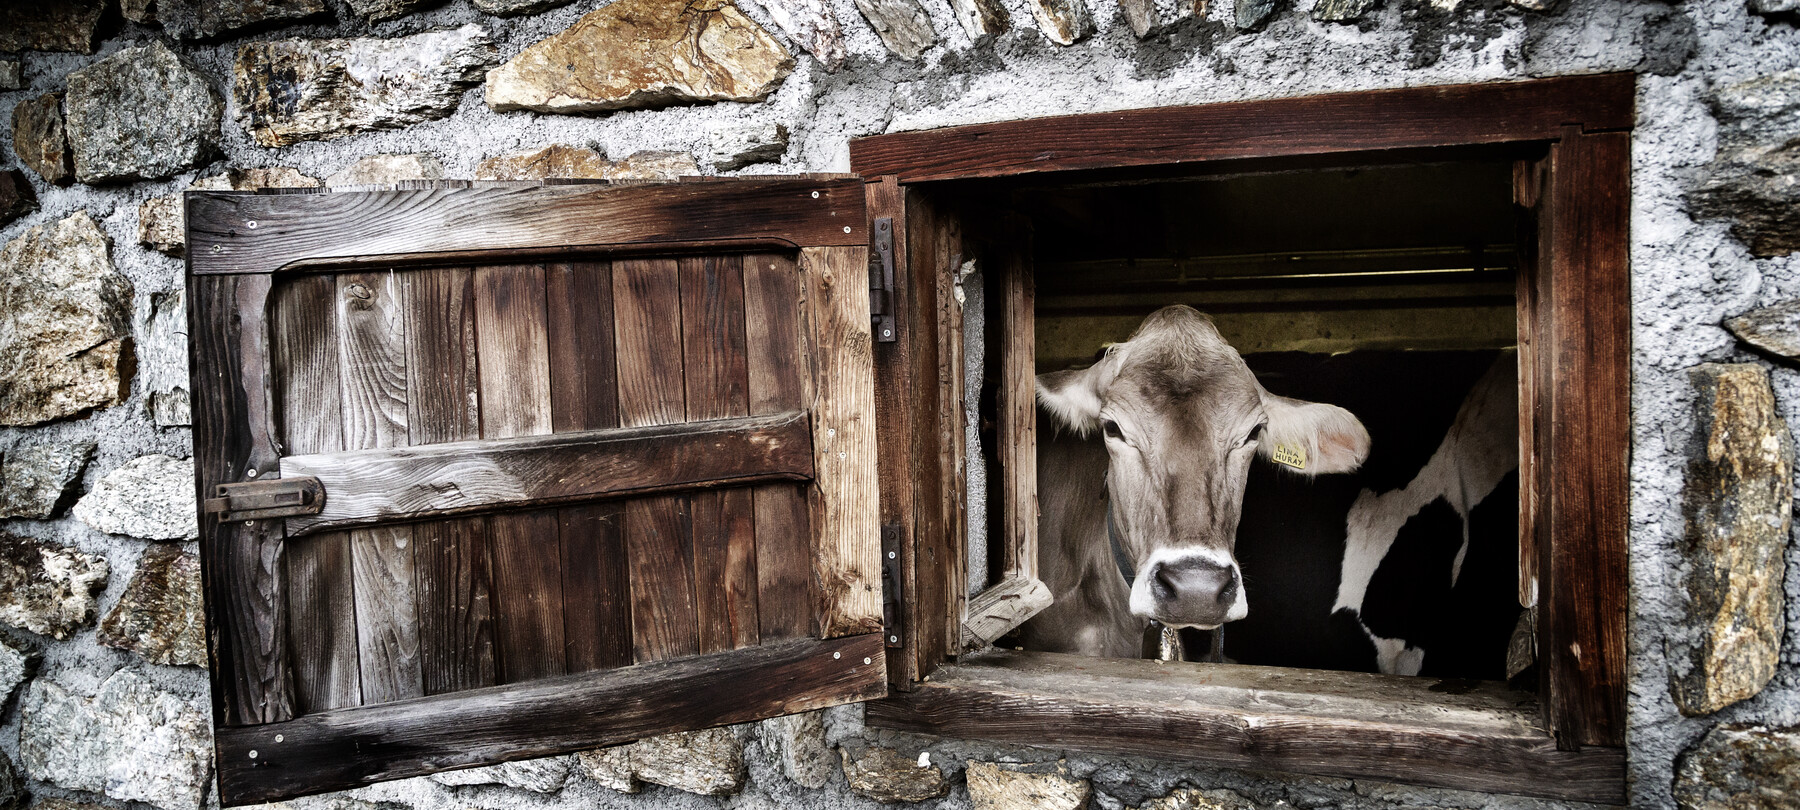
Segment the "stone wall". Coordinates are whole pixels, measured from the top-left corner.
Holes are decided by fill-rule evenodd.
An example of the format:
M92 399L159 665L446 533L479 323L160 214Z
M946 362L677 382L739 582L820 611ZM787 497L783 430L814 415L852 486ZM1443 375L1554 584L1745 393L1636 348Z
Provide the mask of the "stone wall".
M1800 222L1800 37L1795 0L1212 0L1002 0L394 0L43 0L0 6L0 178L0 688L0 807L152 806L180 810L212 804L191 497L178 192L187 188L381 184L409 178L646 177L847 170L847 140L866 134L1066 113L1623 70L1641 75L1633 157L1634 445L1631 467L1630 771L1634 806L1791 807L1800 788L1800 546L1791 541L1791 426L1800 422L1796 337ZM869 807L884 801L931 807L1538 807L1546 802L1337 779L1305 778L898 735L865 729L853 709L640 743L631 748L412 780L293 803L308 808Z

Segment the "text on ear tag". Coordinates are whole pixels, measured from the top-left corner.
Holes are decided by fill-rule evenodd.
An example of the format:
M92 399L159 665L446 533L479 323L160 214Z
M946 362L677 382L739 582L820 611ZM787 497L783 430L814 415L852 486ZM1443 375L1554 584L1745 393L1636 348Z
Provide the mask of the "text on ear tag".
M1299 445L1277 444L1273 452L1273 461L1300 470L1305 470L1307 460L1304 447Z

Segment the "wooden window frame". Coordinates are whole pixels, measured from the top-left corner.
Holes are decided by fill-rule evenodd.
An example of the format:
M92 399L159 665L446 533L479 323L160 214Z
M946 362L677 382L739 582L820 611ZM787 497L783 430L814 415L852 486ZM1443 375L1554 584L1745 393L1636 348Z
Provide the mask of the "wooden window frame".
M1629 73L1505 83L1415 88L1060 117L866 137L851 142L851 168L869 181L870 216L897 222L895 282L902 334L876 351L882 523L900 536L901 646L887 657L894 694L867 709L869 725L941 735L1161 758L1190 758L1233 766L1612 803L1625 801L1626 589L1630 355L1628 256L1630 130L1635 122L1635 78ZM959 225L933 208L931 191L951 182L1094 170L1170 171L1398 162L1457 152L1515 157L1515 201L1534 212L1535 261L1521 267L1518 299L1521 376L1521 567L1521 595L1536 596L1540 686L1535 696L1499 686L1353 673L1097 659L1002 650L958 657L967 605L965 580L960 311L952 299L962 252ZM1010 560L1032 553L1035 504L1015 495L1001 516ZM1003 294L1030 293L1004 272ZM990 346L1030 337L991 334Z

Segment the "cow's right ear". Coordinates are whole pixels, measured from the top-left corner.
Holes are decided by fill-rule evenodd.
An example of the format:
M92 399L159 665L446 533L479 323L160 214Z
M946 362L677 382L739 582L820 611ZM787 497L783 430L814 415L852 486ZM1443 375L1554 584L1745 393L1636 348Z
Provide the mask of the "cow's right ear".
M1038 375L1036 381L1038 401L1062 426L1081 436L1085 436L1098 427L1102 402L1099 392L1099 370L1104 362L1089 368L1051 372Z

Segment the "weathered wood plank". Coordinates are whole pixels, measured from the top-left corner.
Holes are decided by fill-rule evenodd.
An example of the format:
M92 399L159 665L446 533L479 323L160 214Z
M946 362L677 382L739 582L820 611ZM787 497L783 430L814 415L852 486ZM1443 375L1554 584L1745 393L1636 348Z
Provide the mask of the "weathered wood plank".
M802 290L794 259L778 254L752 254L744 257L745 311L749 407L752 414L770 414L805 408L810 401L810 369L801 314ZM759 624L762 640L816 635L816 587L813 579L811 526L805 493L799 486L766 483L753 489Z
M345 273L337 276L337 294L344 449L348 451L400 447L408 443L407 356L404 287L398 273ZM409 526L353 530L350 538L360 675L363 703L381 703L423 695L416 608L416 581Z
M484 517L416 523L412 527L417 585L420 654L425 694L438 694L491 685L496 682L488 527ZM467 268L434 268L406 273L406 296L409 441L412 445L475 439L481 434L473 272Z
M683 355L677 348L682 342L681 277L676 259L619 261L614 263L615 330L619 363L619 403L621 424L632 427L681 423L686 419ZM634 499L625 505L625 544L628 558L634 661L645 663L698 654L699 648L694 571L693 526L689 499L677 495Z
M986 647L1052 604L1053 596L1047 586L1037 579L1020 576L1012 576L988 588L969 601L962 625L962 636L958 652L972 652Z
M349 536L337 531L302 540L289 540L284 551L289 650L299 651L292 662L295 708L300 715L362 703ZM270 330L272 364L285 453L313 453L341 450L343 445L336 282L330 275L297 277L275 290Z
M813 416L816 488L812 489L816 568L823 606L823 627L826 638L875 632L881 628L879 511L874 414L871 344L866 247L803 248L799 264L805 289L815 383Z
M938 459L938 530L926 542L923 555L930 561L942 561L943 576L928 572L920 574L920 597L943 605L942 621L931 628L938 632L925 651L938 657L920 665L929 668L959 653L961 638L960 619L966 614L969 522L966 485L966 447L964 371L965 362L963 301L957 291L964 252L961 216L940 209L935 213L931 278L938 315L936 365L938 400L933 413Z
M547 274L548 331L550 347L552 423L557 432L593 430L618 426L618 412L611 266L605 263L551 264ZM564 603L565 665L571 673L631 664L629 600L626 559L622 537L623 504L605 503L564 507L558 511Z
M208 606L208 641L212 665L216 724L230 726L277 722L295 715L282 574L283 538L281 527L273 521L223 523L201 515L200 536L202 575ZM276 455L267 438L272 431L265 408L267 397L264 315L270 290L269 279L189 277L190 383L195 393L193 419L197 498L204 499L216 485L249 480L244 471L273 472Z
M293 722L250 729L223 729L218 738L221 801L229 807L349 788L448 769L571 752L665 733L738 723L868 699L884 694L882 649L878 636L865 635L831 640L800 639L689 659L566 676L524 685L511 685L379 706L312 715Z
M1518 542L1519 581L1517 594L1522 608L1536 607L1539 589L1539 558L1537 541L1539 526L1537 495L1544 490L1537 425L1545 423L1547 398L1539 399L1539 360L1536 348L1541 316L1538 300L1540 277L1540 255L1548 255L1548 244L1540 241L1539 219L1543 217L1543 191L1547 160L1521 160L1514 163L1514 203L1525 212L1518 217L1518 262L1515 301L1517 327L1519 446L1520 450Z
M1630 192L1629 134L1583 134L1571 127L1553 148L1550 198L1550 331L1538 341L1539 350L1550 355L1552 396L1549 419L1549 574L1543 583L1549 610L1540 611L1540 656L1550 673L1547 698L1553 730L1560 745L1623 745L1625 736L1627 576L1626 545L1628 495L1630 346L1629 242Z
M687 417L690 421L739 416L748 413L748 385L743 258L739 256L712 256L679 259L683 360ZM705 654L758 643L758 622L754 510L749 489L734 489L691 494L694 538L696 604L700 651Z
M283 475L319 477L328 495L320 513L287 518L289 529L296 532L489 511L505 507L540 506L632 494L729 485L767 479L804 480L811 477L813 461L806 415L790 413L641 428L626 428L440 444L388 450L293 456L281 460Z
M917 592L912 575L916 552L914 508L917 497L912 478L916 463L913 431L920 416L915 410L915 400L921 395L912 368L919 336L935 337L934 329L921 329L912 291L907 212L903 190L890 176L868 184L868 215L874 224L886 219L892 234L883 234L878 223L870 226L877 240L892 239L894 271L895 341L875 344L873 356L877 433L880 523L898 532L898 581L883 581L899 591L883 598L898 598L902 606L899 626L884 626L885 639L894 652L888 657L890 683L905 689L920 678L916 657L915 625L908 614Z
M1034 286L1029 232L1023 224L1001 267L999 290L1002 318L999 347L1001 374L998 393L998 455L1003 479L1002 558L1007 576L1037 580L1037 541L1038 511L1036 465L1036 400Z
M990 177L1028 173L1369 150L1555 139L1565 124L1580 123L1586 131L1628 129L1635 124L1634 77L1629 73L1520 82L1412 88L1039 119L865 137L850 142L852 170L864 176L897 175L902 183L962 177Z
M196 192L189 196L189 262L194 273L266 273L281 269L363 266L379 258L384 265L482 263L483 256L506 255L513 260L562 260L595 253L598 246L638 253L664 245L709 243L720 246L866 245L861 181L857 179L739 179L726 183L688 183L633 186L544 185L503 188L430 189L275 196L238 192Z
M539 265L477 266L475 275L482 439L491 440L543 435L552 429L545 269ZM565 668L559 530L553 510L494 515L489 519L499 680L510 683L561 674Z
M946 736L1167 759L1199 759L1222 766L1401 782L1613 804L1624 802L1624 750L1594 747L1578 753L1558 751L1539 721L1531 696L1507 690L1504 684L1230 665L1098 659L1068 655L995 651L965 658L962 663L943 668L917 690L868 705L869 725Z

